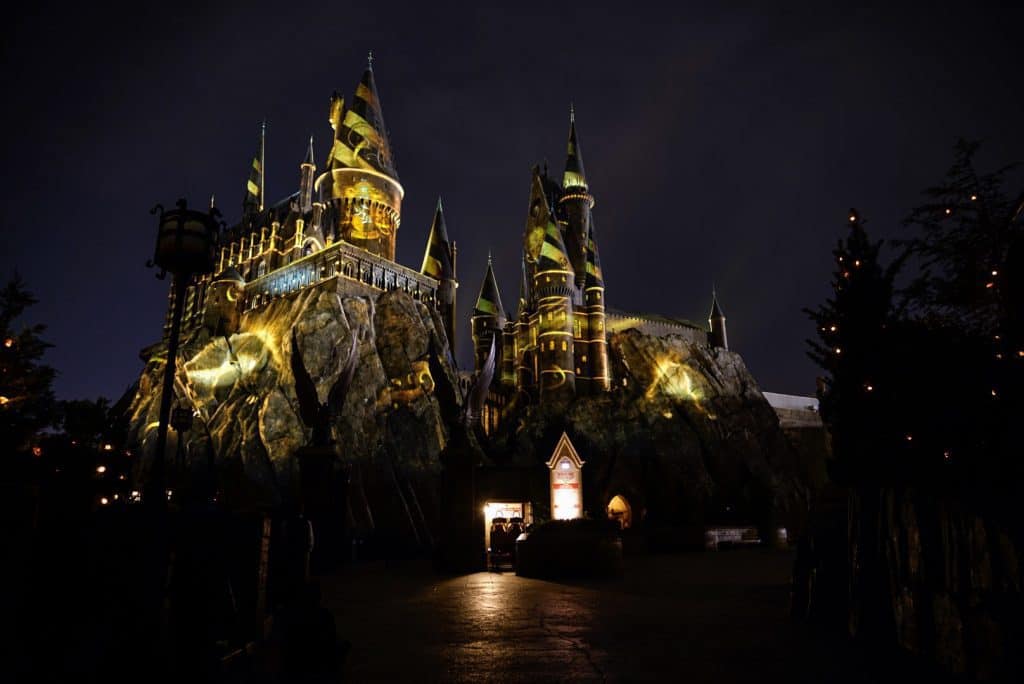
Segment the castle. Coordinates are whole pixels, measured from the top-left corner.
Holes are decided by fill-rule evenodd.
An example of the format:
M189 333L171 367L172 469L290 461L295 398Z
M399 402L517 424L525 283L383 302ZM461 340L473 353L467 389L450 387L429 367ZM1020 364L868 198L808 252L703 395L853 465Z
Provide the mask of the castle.
M298 190L272 206L265 203L265 124L246 186L241 220L222 234L217 272L194 278L187 291L183 328L186 333L222 336L238 332L242 316L280 298L333 279L344 293L370 295L401 289L440 313L451 350L457 333L457 247L448 235L442 205L439 199L419 271L394 262L404 193L394 163L371 62L361 78L349 107L336 91L330 99L329 120L334 135L325 168L318 173L312 137L298 172ZM515 316L506 316L490 259L471 318L475 371L480 372L494 347L494 381L481 419L486 433L495 430L512 398L520 395L530 404L610 391L613 381L607 340L610 334L630 327L658 336L676 333L691 342L727 348L725 317L714 297L708 329L685 321L608 309L592 210L596 202L587 181L574 113L570 111L567 159L560 183L538 166L533 167L521 265L522 273Z
M571 108L567 157L561 183L550 177L546 168L533 167L521 263L521 279L516 312L511 319L506 316L490 259L471 320L476 372L480 371L494 347L496 363L495 382L482 418L486 433L496 430L504 408L514 395L524 396L531 402L545 402L610 391L613 380L609 361L608 334L633 326L653 335L678 334L692 342L727 348L726 320L714 294L708 331L685 321L623 313L605 308L605 287L592 211L595 201L588 184L573 112Z

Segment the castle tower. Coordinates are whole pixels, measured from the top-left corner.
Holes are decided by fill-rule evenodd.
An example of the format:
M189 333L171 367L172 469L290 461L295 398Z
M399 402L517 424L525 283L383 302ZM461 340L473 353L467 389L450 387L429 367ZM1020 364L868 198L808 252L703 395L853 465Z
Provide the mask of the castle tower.
M404 190L399 183L385 126L371 62L357 87L350 109L344 110L344 100L336 94L331 99L329 118L335 133L326 173L317 179L317 186L324 188L325 196L334 204L337 211L340 239L394 261L397 234Z
M711 311L709 317L709 323L710 331L708 335L709 344L714 347L720 347L724 349L728 349L728 344L726 324L726 318L719 305L715 291L713 289L713 301Z
M496 362L502 358L502 330L506 322L506 317L501 303L500 296L490 257L488 257L488 263L486 272L471 320L471 330L474 347L474 367L478 371L482 368L490 351L492 339L495 343L496 352L495 356Z
M264 121L261 125L257 152L252 161L249 178L246 187L246 191L243 202L243 220L264 210L265 193L264 182L265 154L266 122Z
M533 279L533 290L537 303L537 336L540 395L542 401L549 398L568 398L575 394L574 316L572 302L575 276L559 227L545 200L539 208L536 218L539 224L545 225L542 241L535 259L536 267ZM535 173L535 183L540 184L540 177Z
M310 136L306 157L300 167L299 209L303 213L311 211L316 167L315 165L313 147L313 137Z
M578 367L588 370L590 390L595 393L610 390L611 378L609 367L606 332L605 291L598 248L595 237L595 227L591 220L587 244L586 272L584 283L584 314L587 320L586 331L587 341L584 354L580 354Z
M456 277L456 255L454 243L449 240L440 196L439 197L429 235L422 266L420 272L439 281L437 296L437 307L443 319L449 346L453 353L455 349L456 295L458 284Z
M591 210L594 205L594 200L588 189L581 151L575 127L574 109L570 107L570 126L568 139L566 163L562 181L562 193L558 203L559 218L565 225L564 236L568 254L575 273L577 287L583 287L585 278L585 265L587 254L587 243L590 232Z

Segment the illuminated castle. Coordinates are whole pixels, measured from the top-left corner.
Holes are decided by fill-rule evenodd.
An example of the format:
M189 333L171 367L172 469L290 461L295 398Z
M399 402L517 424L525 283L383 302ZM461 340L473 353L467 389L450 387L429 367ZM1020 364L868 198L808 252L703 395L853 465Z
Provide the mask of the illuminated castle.
M511 320L505 314L490 258L471 322L477 372L485 365L493 344L496 353L495 382L482 420L488 433L497 427L502 409L516 393L541 402L609 391L613 382L608 349L608 333L635 327L654 335L678 334L692 342L727 348L725 318L714 296L709 322L711 330L683 321L658 316L631 314L605 309L605 289L592 210L595 202L587 180L573 112L570 112L567 159L560 183L548 175L547 168L533 167L521 265L522 272L516 313Z
M312 138L298 172L298 191L268 207L264 201L265 125L262 130L245 192L241 222L222 233L216 275L195 278L187 293L183 331L206 331L213 336L234 333L238 328L240 316L272 301L329 279L337 279L340 290L354 294L370 294L401 289L440 312L450 342L454 339L456 311L456 246L448 238L440 200L434 217L421 270L417 271L394 262L404 191L398 179L371 66L367 66L349 107L336 91L330 99L329 118L334 137L324 171L317 171Z

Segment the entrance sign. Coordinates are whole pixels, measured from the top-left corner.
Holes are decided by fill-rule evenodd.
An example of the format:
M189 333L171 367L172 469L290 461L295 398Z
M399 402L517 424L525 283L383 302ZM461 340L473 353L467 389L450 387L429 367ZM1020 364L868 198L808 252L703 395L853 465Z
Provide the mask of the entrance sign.
M565 432L563 432L547 465L550 469L551 509L552 519L574 519L582 517L582 467L584 463Z

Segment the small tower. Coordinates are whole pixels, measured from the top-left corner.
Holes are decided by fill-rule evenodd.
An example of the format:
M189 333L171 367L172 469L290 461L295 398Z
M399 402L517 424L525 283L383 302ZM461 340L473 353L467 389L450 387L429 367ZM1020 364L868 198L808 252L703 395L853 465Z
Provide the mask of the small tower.
M337 211L338 238L392 261L395 257L397 234L401 221L401 207L404 191L398 179L372 67L368 64L348 109L344 109L345 102L337 95L331 97L329 119L335 133L326 171L316 182Z
M539 250L533 287L537 302L537 335L540 393L541 401L551 398L569 398L575 394L574 317L572 303L575 275L558 225L545 202L541 218L547 218L543 241Z
M458 285L456 277L456 257L455 244L449 240L441 200L439 196L421 269L421 273L439 281L437 296L437 307L443 319L449 346L453 354L455 349L456 293Z
M726 324L726 318L718 303L716 292L713 290L713 299L711 311L709 315L709 323L710 331L708 335L709 344L714 347L720 347L724 349L728 349L728 342Z
M591 391L595 393L610 390L611 383L608 356L606 331L605 290L593 221L591 221L587 244L586 273L584 283L584 312L587 321L586 328L587 341L584 354L577 365L587 369Z
M246 185L246 191L243 203L243 219L263 211L265 198L264 188L266 123L265 120L261 125L257 152L252 161L249 178Z
M310 135L306 156L303 162L300 166L300 176L299 205L300 211L304 214L311 211L316 167L314 159L313 142L313 137Z
M502 330L506 322L506 317L502 306L498 288L494 274L491 259L489 255L487 268L478 298L471 319L471 330L474 347L474 367L478 371L484 366L490 350L493 339L496 351L495 355L496 363L502 358Z
M585 276L585 264L587 253L587 243L590 232L591 210L594 205L594 198L589 192L581 151L575 126L574 108L570 106L570 127L568 137L566 165L562 181L562 192L558 202L559 219L565 224L564 236L568 254L575 273L577 287L583 287Z

